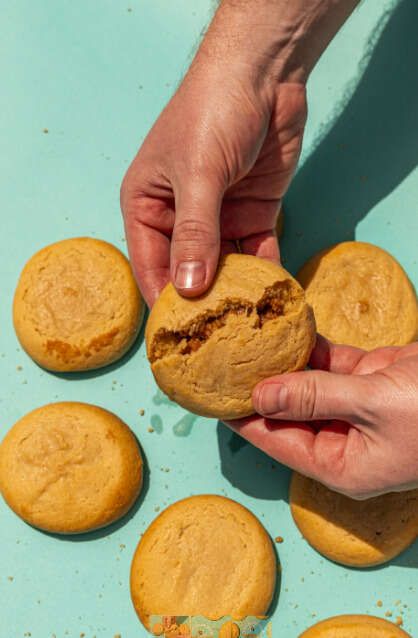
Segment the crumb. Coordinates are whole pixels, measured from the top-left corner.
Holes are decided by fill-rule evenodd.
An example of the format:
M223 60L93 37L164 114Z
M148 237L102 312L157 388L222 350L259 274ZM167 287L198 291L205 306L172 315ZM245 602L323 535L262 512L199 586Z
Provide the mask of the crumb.
M49 129L45 128L44 127L43 132L44 134L48 134L49 133Z
M17 371L21 371L23 369L21 365L18 365L16 368Z
M153 427L151 426L150 425L147 429L147 430L149 433L153 433L155 431Z
M275 539L275 542L278 543L283 543L284 541L283 537L279 536L278 535Z
M403 620L401 616L398 616L395 621L395 624L398 626L402 626L403 624Z
M115 633L114 638L122 638L121 635L122 634L116 634Z
M160 507L158 506L157 505L154 509L155 512L159 512L160 511Z
M116 385L114 384L117 384L117 380L113 380L112 383L112 384Z
M392 617L392 612L390 611L386 611L385 613L385 617Z
M128 12L132 12L132 8L130 7L128 7L127 10ZM115 638L117 638L116 635Z
M163 470L167 473L170 472L170 468L167 467Z
M401 600L397 600L395 603L396 606L399 606L401 604Z
M10 581L13 581L14 579L14 577L13 576L9 576L6 578Z
M383 604L381 600L378 600L376 603L377 607L382 607Z
M305 580L304 577L301 577L301 581L302 583L306 581Z
M142 407L140 410L139 408L139 412L138 410L140 416L144 416L145 412L145 411Z
M124 544L120 544L120 549L123 549L121 550L125 549L126 545Z
M85 633L83 632L81 633L80 634L80 638L84 638L85 637Z

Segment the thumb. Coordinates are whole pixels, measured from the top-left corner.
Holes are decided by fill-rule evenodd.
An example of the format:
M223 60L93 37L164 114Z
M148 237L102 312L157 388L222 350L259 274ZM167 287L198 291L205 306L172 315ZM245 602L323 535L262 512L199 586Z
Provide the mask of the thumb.
M185 296L195 296L205 292L213 280L217 267L220 249L220 210L223 193L217 184L205 178L197 182L193 180L189 181L176 192L176 207L175 222L172 237L170 267L172 280L179 293Z
M372 422L374 413L373 406L375 398L379 396L379 390L376 386L376 379L374 375L352 375L336 374L318 370L292 373L270 378L258 384L253 392L253 404L256 411L266 417L296 421L330 420L335 419L367 425Z

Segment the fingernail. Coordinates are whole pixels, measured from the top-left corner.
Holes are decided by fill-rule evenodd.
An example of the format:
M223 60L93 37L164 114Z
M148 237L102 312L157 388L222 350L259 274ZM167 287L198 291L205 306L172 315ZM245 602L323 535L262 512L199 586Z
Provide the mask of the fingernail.
M175 274L175 287L182 289L190 289L198 287L204 283L206 274L206 270L204 262L198 261L186 261L178 264Z
M271 383L263 386L259 394L258 403L259 411L263 414L269 415L286 410L288 399L288 388L282 384L271 384Z

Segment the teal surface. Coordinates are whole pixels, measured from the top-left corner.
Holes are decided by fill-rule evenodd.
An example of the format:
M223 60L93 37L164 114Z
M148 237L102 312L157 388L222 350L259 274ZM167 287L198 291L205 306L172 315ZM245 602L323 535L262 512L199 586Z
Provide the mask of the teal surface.
M330 615L349 612L402 615L405 629L418 637L418 544L383 568L359 571L342 568L318 556L301 538L292 521L287 502L289 472L235 436L220 423L192 416L166 400L157 390L147 365L142 337L137 348L119 365L96 373L66 378L43 372L21 351L11 324L11 302L18 275L26 259L45 244L70 236L89 235L105 238L125 250L118 200L120 180L142 139L179 80L214 6L209 0L87 0L78 3L73 0L0 0L0 213L1 217L0 392L1 437L20 416L35 407L54 400L77 400L95 403L114 411L130 425L140 440L149 465L145 493L140 505L120 524L85 537L59 538L31 529L0 502L0 638L79 638L139 637L146 635L131 606L128 583L130 560L140 534L156 515L157 510L182 497L203 492L226 494L247 506L259 517L273 537L281 535L285 542L277 546L282 568L281 590L273 616L273 638L296 638L305 627ZM418 225L418 114L417 39L418 7L416 0L393 1L365 0L321 59L309 83L310 113L301 165L286 200L286 219L283 251L286 264L293 271L313 252L331 242L352 238L371 241L392 251L418 285L417 247Z

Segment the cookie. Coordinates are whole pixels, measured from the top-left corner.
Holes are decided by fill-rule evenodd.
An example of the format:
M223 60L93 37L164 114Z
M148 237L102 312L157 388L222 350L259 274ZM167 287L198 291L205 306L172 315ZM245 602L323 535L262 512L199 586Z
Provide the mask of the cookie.
M88 404L72 402L63 402L43 406L29 413L18 421L8 432L0 446L0 490L5 500L15 513L31 525L47 531L65 534L85 532L106 526L123 516L131 507L139 494L142 484L142 458L136 439L128 427L115 415L101 408Z
M282 268L269 261L242 254L230 254L222 260L213 285L207 293L195 299L187 299L179 295L171 283L166 286L151 311L146 330L147 353L156 382L170 398L196 414L223 419L234 419L254 413L251 397L252 390L259 381L272 375L302 369L306 365L315 341L315 324L312 309L306 304L302 287Z
M313 548L328 558L340 564L357 567L367 567L387 562L407 548L418 537L418 489L403 492L391 493L362 501L354 500L331 490L319 483L297 473L293 473L290 486L289 502L294 520L301 533Z
M120 251L107 242L85 237L64 240L50 245L36 253L26 264L21 274L14 297L13 317L16 333L23 348L39 365L53 371L79 371L103 367L119 359L132 345L139 331L145 307L134 278L128 261Z
M342 243L320 252L309 260L298 273L297 278L306 291L306 299L314 310L318 332L336 343L351 345L368 350L383 346L400 346L415 341L418 337L418 306L415 291L405 272L397 261L389 254L379 247L363 242L350 241Z
M198 495L176 502L161 513L148 528L138 544L131 567L131 594L135 609L142 623L149 629L151 615L178 616L203 616L212 621L226 615L236 619L250 616L264 616L268 611L275 588L277 568L275 555L270 538L256 517L248 510L233 500L215 495Z
M303 633L299 638L411 638L408 634L394 624L383 619L372 616L364 615L341 615L319 622Z

